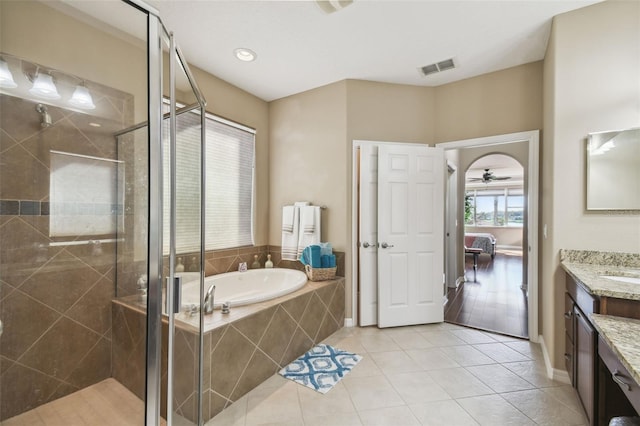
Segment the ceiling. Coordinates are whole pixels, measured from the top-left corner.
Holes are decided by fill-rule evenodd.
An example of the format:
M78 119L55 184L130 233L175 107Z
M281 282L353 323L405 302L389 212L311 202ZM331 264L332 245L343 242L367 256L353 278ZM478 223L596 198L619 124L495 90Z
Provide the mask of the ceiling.
M465 175L465 180L472 178L481 178L485 170L488 169L497 177L503 177L507 176L512 178L506 181L496 181L489 183L489 185L500 186L521 185L524 178L524 169L520 163L512 157L500 154L492 154L480 158L470 165ZM467 183L467 187L483 187L487 185L480 182Z
M173 31L182 50L190 63L266 101L274 100L345 79L355 79L424 86L436 86L543 59L553 16L598 2L594 0L573 1L565 0L440 1L432 0L356 0L345 8L330 14L323 11L315 1L289 1L147 0L158 9L166 27ZM62 0L90 15L107 19L100 1ZM419 67L454 58L456 68L424 77L419 71ZM258 54L254 62L240 62L234 55L234 48L250 48ZM132 30L119 13L111 24L127 32Z

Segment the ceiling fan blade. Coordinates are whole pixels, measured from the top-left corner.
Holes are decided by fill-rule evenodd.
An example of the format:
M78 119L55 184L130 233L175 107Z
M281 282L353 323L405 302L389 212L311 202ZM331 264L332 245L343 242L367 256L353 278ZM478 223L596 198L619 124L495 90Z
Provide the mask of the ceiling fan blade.
M495 176L490 179L495 180L507 180L512 178L510 177L505 176L503 177L495 177Z

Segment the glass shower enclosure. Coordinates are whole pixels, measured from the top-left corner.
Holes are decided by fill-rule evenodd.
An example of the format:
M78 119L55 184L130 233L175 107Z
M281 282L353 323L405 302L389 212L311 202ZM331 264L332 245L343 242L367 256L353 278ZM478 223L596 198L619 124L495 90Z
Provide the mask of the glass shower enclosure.
M159 424L164 417L168 424L201 424L209 402L203 400L202 316L197 306L185 311L180 300L180 285L187 282L200 288L200 306L203 298L204 99L172 34L165 28L156 9L138 0L99 2L1 2L0 87L0 321L0 422L27 414L54 400L108 382L129 390L144 407L131 416L132 424ZM176 242L189 241L189 251L176 253ZM187 196L190 203L175 202Z

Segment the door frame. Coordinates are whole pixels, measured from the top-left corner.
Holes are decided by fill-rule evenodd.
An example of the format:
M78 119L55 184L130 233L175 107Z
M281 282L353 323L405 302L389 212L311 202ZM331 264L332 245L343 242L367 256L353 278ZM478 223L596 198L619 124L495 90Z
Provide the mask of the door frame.
M359 285L359 262L358 241L359 237L358 233L359 211L358 207L359 199L358 180L359 182L358 156L358 152L361 146L366 145L371 145L416 146L433 147L426 143L415 143L386 141L358 140L354 139L352 142L352 160L351 193L351 244L352 296L352 312L351 321L345 318L345 326L355 326L359 325L359 313L358 309L359 303L358 291ZM443 301L445 296L443 294Z
M527 200L527 242L528 246L527 267L528 301L528 321L529 341L534 342L539 342L539 314L538 310L539 290L538 274L539 256L539 230L539 130L529 131L462 140L440 143L434 145L446 150L476 147L491 146L521 142L528 142L528 177Z
M461 279L457 276L458 266L457 246L459 227L457 212L459 207L458 200L458 187L457 183L458 175L458 167L445 158L447 170L445 192L446 190L445 221L445 289L456 287L461 283ZM456 241L456 244L451 244L451 241ZM452 277L450 271L455 271ZM451 279L453 279L453 286L451 286ZM447 237L446 233L450 234ZM452 181L455 183L453 186Z

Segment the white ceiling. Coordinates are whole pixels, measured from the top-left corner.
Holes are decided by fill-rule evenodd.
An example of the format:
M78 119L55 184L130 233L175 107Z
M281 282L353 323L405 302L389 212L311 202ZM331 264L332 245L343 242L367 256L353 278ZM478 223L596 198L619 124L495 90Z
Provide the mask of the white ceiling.
M189 62L267 101L273 100L345 79L356 79L425 86L435 86L542 59L545 53L552 16L589 5L597 1L535 0L472 1L390 0L379 1L359 0L334 14L325 14L314 1L233 1L149 0L158 10L167 27L173 31ZM419 67L453 57L457 64L456 69L425 77L418 72ZM247 47L257 52L257 60L250 63L239 62L232 52L239 47Z
M157 8L166 27L174 33L181 48L190 63L230 83L267 101L277 99L345 79L356 79L424 86L436 86L542 59L545 53L552 16L595 3L600 0L508 0L494 1L476 0L458 1L412 0L355 0L350 6L328 15L313 1L288 1L148 0L149 4ZM121 13L110 14L105 6L110 1L61 0L85 13L106 21L120 29L132 33L132 27ZM453 57L457 65L455 69L424 77L419 73L418 68ZM250 48L257 53L257 61L247 63L237 60L232 52L239 47Z

